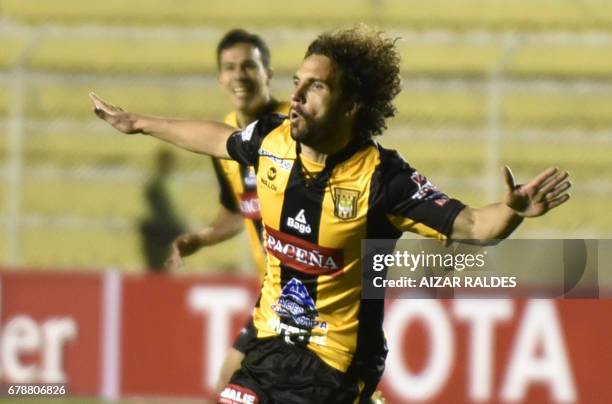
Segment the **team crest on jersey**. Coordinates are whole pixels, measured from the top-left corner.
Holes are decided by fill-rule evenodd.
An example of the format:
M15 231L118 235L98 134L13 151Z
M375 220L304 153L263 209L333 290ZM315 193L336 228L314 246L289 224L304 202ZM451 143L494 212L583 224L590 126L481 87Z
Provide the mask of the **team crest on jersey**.
M357 202L360 192L356 190L341 188L337 187L333 189L335 206L334 204L334 215L339 218L344 220L349 219L355 218L357 214Z

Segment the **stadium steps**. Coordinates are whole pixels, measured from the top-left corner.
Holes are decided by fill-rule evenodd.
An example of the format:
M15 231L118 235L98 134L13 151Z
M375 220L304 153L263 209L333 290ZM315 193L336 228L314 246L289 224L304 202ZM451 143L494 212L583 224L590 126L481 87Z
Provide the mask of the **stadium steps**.
M9 69L15 65L17 59L25 44L25 40L21 38L2 37L0 40L0 49L2 50L0 53L0 71Z
M60 178L53 180L28 176L23 189L24 211L51 217L59 217L67 215L92 218L102 220L109 217L127 219L145 216L147 212L143 191L147 178L129 182L119 181L94 181L86 179L72 179ZM172 189L174 196L179 199L180 214L191 218L193 223L200 222L203 217L211 216L209 210L203 200L208 195L211 204L216 202L216 185L211 175L208 179L195 183L191 181L174 181ZM201 161L199 167L201 171L209 171L209 165L207 161ZM66 195L70 195L69 201L66 200Z
M107 220L124 221L127 227L117 229L88 226L61 228L45 224L25 227L22 234L24 261L31 265L46 266L50 261L60 266L94 266L117 265L136 270L140 269L138 222L146 213L142 195L144 181L91 181L60 176L53 180L25 175L23 183L23 213L27 216L57 217L68 216L103 222ZM575 144L535 144L531 140L529 144L503 143L502 161L511 165L519 181L527 178L551 163L571 170L575 183L581 184L594 178L610 178L612 174L608 156L612 151L612 145L583 145L577 150ZM432 179L478 177L486 170L485 151L481 142L460 139L446 141L443 146L437 141L428 142L425 136L419 143L382 139L386 146L399 148L409 161ZM198 184L177 180L173 188L178 210L189 224L208 222L217 210L217 190L211 179ZM593 216L609 207L610 197L604 194L577 194L572 201L582 208L569 215L553 215L529 226L530 231L557 229L563 231L580 230L583 223L594 223ZM221 248L208 250L188 262L194 267L204 268L231 262ZM445 184L444 191L476 206L482 205L485 201L483 193L465 187L461 184ZM72 140L68 138L63 143L52 137L48 143L40 143L41 150L48 147L46 164L61 165L73 154L58 150ZM180 175L190 170L210 171L207 160L198 155L192 162L182 161ZM117 136L120 141L113 146L119 154L134 146L142 145L147 150L146 139L138 138L129 147L125 147L131 140ZM152 156L141 150L142 157L139 164L144 173L149 173ZM612 217L603 216L597 220L598 230L603 231L612 227ZM82 166L72 167L78 172L92 166L104 170L94 161L81 161ZM241 251L239 240L234 240L226 247L233 251ZM91 142L89 148L102 147L106 142ZM89 147L81 144L81 154ZM28 159L28 166L32 168L33 162ZM440 160L442 153L445 157L442 165ZM31 158L26 150L26 159Z
M205 41L200 40L117 38L51 38L41 40L32 50L26 61L26 66L34 71L68 73L124 74L140 75L145 74L178 75L216 75L215 46L212 39ZM509 58L503 74L512 78L531 78L612 80L612 55L609 44L576 45L570 44L520 44ZM431 77L483 78L492 72L505 51L502 44L436 43L416 43L399 41L398 45L402 56L402 73L408 77L422 76ZM273 66L278 75L292 75L302 59L309 41L277 41L271 43L273 54ZM20 43L14 41L7 44L9 51L0 58L0 69L8 69L18 52Z
M141 257L141 244L139 232L135 229L121 230L61 229L51 228L26 228L22 233L22 261L28 266L42 268L49 268L50 264L54 268L64 268L68 270L92 270L108 268L119 268L125 272L142 272L145 266ZM249 268L250 259L243 235L238 237L225 241L221 247L207 249L185 260L185 266L181 268L180 273L198 272L231 273L239 266L243 273L255 274ZM0 253L4 249L2 236L0 238Z
M82 170L92 166L104 169L134 169L147 171L152 168L151 164L157 151L165 146L158 141L140 136L128 137L124 135L117 134L109 127L104 134L96 133L61 132L39 135L32 133L26 135L23 150L26 164L33 166L48 166L71 170ZM186 169L195 165L202 166L202 155L176 150L180 158L178 169Z
M44 133L27 129L23 156L29 170L49 166L76 172L121 168L148 173L158 143L149 139L119 137L92 117L86 94L91 88L120 105L162 115L221 118L228 107L214 81L208 78L208 84L186 85L171 83L185 75L215 75L214 45L221 31L238 25L257 30L284 26L288 32L283 38L270 40L277 77L293 74L308 44L301 30L307 29L315 34L322 29L363 20L400 31L435 30L465 32L557 31L575 33L600 30L612 31L612 3L596 0L577 1L435 0L430 2L393 0L379 1L380 7L372 7L373 1L341 0L334 2L314 0L304 8L288 7L286 1L254 1L148 0L108 0L104 2L0 0L0 17L4 21L35 25L115 25L122 27L190 27L212 32L206 40L193 40L83 37L61 40L53 36L43 37L25 60L27 68L43 75L50 72L63 76L94 73L102 77L164 75L172 85L117 84L93 77L88 86L55 78L48 83L28 83L26 114L31 120L48 120L51 127L57 118L93 123L82 131L45 129ZM135 181L92 181L62 176L52 179L25 174L23 185L23 208L25 216L74 216L96 221L115 220L127 222L127 229L83 227L25 226L22 236L25 263L37 266L116 266L134 269L141 268L137 220L147 212L142 199L142 183ZM501 161L511 164L520 182L550 163L570 169L576 184L612 176L609 156L612 152L610 144L582 143L565 144L531 139L527 144L506 137L513 129L522 128L609 130L612 126L612 100L609 95L551 93L511 90L504 97L502 122L504 127ZM381 138L384 145L400 149L405 157L434 181L441 177L477 177L487 170L483 141L467 139L427 141L426 131L459 127L480 131L486 126L487 98L483 91L439 87L430 89L406 88L398 100L400 115L390 122L392 127L424 128L425 137L418 142ZM612 56L605 45L521 44L511 56L504 77L522 79L591 80L612 81ZM399 43L404 77L482 79L490 73L504 51L499 44L417 44L407 40ZM572 214L551 214L529 225L528 230L534 233L556 229L563 231L582 230L584 223L595 223L602 232L612 228L612 217L600 213L610 209L609 195L574 193ZM191 223L208 222L217 210L216 185L208 180L199 183L176 181L177 210ZM239 238L221 248L211 249L189 260L194 268L235 262L235 255L225 257L225 251L245 251ZM3 36L0 40L0 72L9 72L23 48L23 40ZM179 174L184 175L196 170L210 172L207 159L188 153L180 155ZM477 207L486 201L483 193L452 184L443 190ZM7 87L0 85L0 119L7 112L9 96ZM6 161L7 139L0 135L0 161ZM0 181L0 212L5 212L5 183ZM289 94L290 83L280 83L275 94ZM0 234L0 255L4 250L4 234Z
M304 7L288 7L286 1L272 0L254 2L249 0L217 1L184 0L178 3L172 0L134 0L127 2L120 0L108 0L104 2L84 2L77 0L59 0L40 2L17 0L1 0L0 7L2 14L9 20L32 24L60 23L65 24L89 24L211 26L224 27L238 26L251 27L271 26L292 27L315 26L321 28L329 28L361 21L384 26L400 26L415 29L488 30L503 31L512 29L527 30L612 30L612 4L599 0L570 1L566 0L545 0L541 1L517 0L510 2L503 0L440 0L425 2L414 0L387 0L379 2L342 0L334 1L332 6L328 0L312 0Z
M69 119L95 122L87 95L90 90L96 90L100 95L125 108L159 115L195 118L221 119L230 108L216 83L197 85L171 85L160 86L156 83L120 86L116 84L110 85L92 80L90 85L76 84L49 84L28 88L25 109L27 117L34 119ZM510 130L527 127L600 129L612 128L612 95L605 93L596 94L576 92L570 93L564 92L508 89L503 92L502 105L502 119L504 127ZM400 113L391 121L393 125L413 125L417 127L455 126L478 127L486 124L488 100L485 88L421 88L407 86L398 97L396 104ZM287 97L291 91L289 83L277 82L275 92L281 99ZM9 92L0 90L0 115L7 112Z
M50 135L48 141L40 143L29 138L26 144L24 154L26 164L29 169L25 174L33 197L39 192L41 197L28 207L35 210L48 209L45 213L51 213L57 210L73 210L61 204L52 203L54 194L58 198L63 198L67 195L81 195L90 202L78 204L75 209L80 212L95 215L103 213L131 213L114 207L118 202L114 195L131 195L129 187L134 184L143 183L147 175L153 171L152 162L160 143L141 138L130 140L109 133L106 143L111 143L112 147L106 146L105 156L87 154L87 146L77 141L77 145L68 145L69 139ZM577 148L574 143L532 139L527 142L517 140L502 134L500 160L511 165L519 172L532 173L550 165L558 165L571 171L575 179L580 182L589 182L596 178L612 178L612 167L609 163L609 156L612 152L612 143L586 143ZM382 138L383 145L397 149L413 164L426 172L445 177L479 177L486 169L486 145L480 138L448 139L441 143L439 139L429 140L426 131L416 141L399 137ZM214 178L208 158L188 152L177 152L179 164L177 168L185 188L181 193L186 199L190 192L189 187L214 186ZM36 171L52 166L57 175L36 176ZM100 211L92 201L100 201L100 206L111 206ZM442 153L445 157L444 164L439 164Z

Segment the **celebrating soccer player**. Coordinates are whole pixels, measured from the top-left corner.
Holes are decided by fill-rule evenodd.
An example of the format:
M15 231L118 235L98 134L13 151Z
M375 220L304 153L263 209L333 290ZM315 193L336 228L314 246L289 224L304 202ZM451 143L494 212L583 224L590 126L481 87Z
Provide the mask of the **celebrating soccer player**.
M399 57L392 38L363 26L354 28L321 35L311 43L295 76L289 117L270 113L239 131L228 125L207 121L190 121L159 118L126 112L92 95L97 115L124 133L141 133L154 136L188 150L234 160L255 167L268 262L260 299L253 312L254 339L249 341L242 364L220 396L219 402L232 404L237 396L264 403L350 403L368 400L380 377L386 355L386 345L382 327L384 302L380 300L361 300L361 266L360 245L362 239L398 239L404 230L443 240L454 239L490 240L507 237L527 217L539 216L567 201L570 184L566 173L550 167L525 185L516 185L509 169L505 169L506 189L502 201L480 208L473 208L447 196L416 171L394 151L385 149L372 139L385 131L387 119L396 113L392 100L400 92Z

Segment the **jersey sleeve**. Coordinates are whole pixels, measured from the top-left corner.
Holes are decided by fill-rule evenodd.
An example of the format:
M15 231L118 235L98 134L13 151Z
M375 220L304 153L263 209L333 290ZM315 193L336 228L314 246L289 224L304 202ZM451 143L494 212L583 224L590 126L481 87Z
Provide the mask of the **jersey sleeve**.
M461 201L450 198L442 192L423 175L402 161L386 182L387 216L392 225L400 231L410 231L426 237L444 240L450 238L454 220L459 213L465 206Z
M213 167L215 172L216 178L220 188L219 199L220 203L227 209L232 212L239 213L240 211L235 198L233 194L231 186L227 177L221 166L220 161L216 158L212 158Z
M229 156L234 160L244 165L252 165L257 169L258 164L259 150L264 137L282 123L286 116L274 113L270 113L251 123L242 130L237 131L230 136L226 145Z

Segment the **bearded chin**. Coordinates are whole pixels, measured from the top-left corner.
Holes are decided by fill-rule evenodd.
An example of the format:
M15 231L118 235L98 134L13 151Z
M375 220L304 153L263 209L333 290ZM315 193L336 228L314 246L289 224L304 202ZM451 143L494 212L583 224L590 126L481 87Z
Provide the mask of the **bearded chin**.
M293 140L303 142L307 137L307 131L305 128L301 130L293 125L291 125L291 131L290 129L291 136Z

